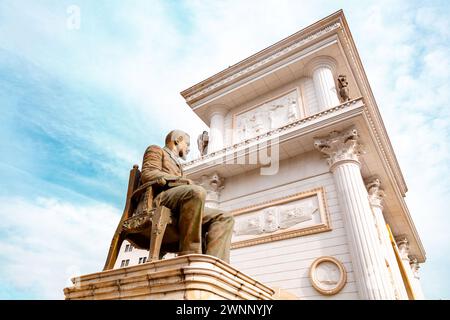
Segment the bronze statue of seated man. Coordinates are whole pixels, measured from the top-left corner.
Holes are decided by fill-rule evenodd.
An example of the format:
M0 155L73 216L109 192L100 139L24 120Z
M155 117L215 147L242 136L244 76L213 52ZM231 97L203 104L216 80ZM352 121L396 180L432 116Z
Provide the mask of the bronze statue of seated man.
M234 221L232 214L219 210L205 207L206 190L202 187L195 184L184 176L182 168L178 158L185 159L189 151L190 141L189 135L181 130L173 130L166 136L164 148L151 144L144 153L141 177L142 184L158 181L154 191L154 202L169 208L176 219L176 229L178 233L178 255L205 253L217 257L229 263L229 254Z

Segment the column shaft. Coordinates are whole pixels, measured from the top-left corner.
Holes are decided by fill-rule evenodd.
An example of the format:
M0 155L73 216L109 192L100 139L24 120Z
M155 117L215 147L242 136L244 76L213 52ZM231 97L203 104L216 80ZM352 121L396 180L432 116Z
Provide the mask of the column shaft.
M210 114L210 129L208 149L208 153L214 152L220 150L224 147L224 127L225 111L220 109L214 109Z
M387 288L385 281L387 280L385 269L385 264L379 250L378 238L376 232L375 226L364 185L360 171L359 165L355 163L343 163L334 167L334 176L344 213L344 218L351 240L351 244L354 248L355 257L353 265L358 269L359 276L361 283L361 291L363 299L392 299L394 298Z
M313 79L316 96L319 106L319 110L325 110L336 106L340 104L336 89L334 78L332 72L330 68L326 66L321 66L316 68L313 72Z
M413 293L414 299L419 300L424 298L424 297L420 283L418 274L418 270L419 266L416 259L414 257L410 257L409 252L409 243L406 237L398 239L397 243L403 266L406 273L406 277L407 277L411 285L411 289Z
M384 248L385 257L388 261L393 282L393 289L396 299L408 300L408 296L405 288L401 274L392 246L390 238L388 232L386 228L386 223L382 211L382 207L376 205L372 205L372 209L374 213L380 237L382 247Z

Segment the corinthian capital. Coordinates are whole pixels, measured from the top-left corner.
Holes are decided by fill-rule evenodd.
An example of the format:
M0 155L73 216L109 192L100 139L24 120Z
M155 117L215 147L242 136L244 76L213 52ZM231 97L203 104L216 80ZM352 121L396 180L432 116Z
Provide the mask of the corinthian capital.
M410 264L414 277L418 279L420 278L419 272L420 266L418 262L417 258L411 258L410 260Z
M205 204L206 207L217 208L219 207L219 200L220 192L224 187L224 179L220 177L217 173L214 173L210 175L203 175L200 182L198 184L204 188L207 192Z
M358 142L358 133L356 128L352 127L342 131L334 131L324 137L318 137L314 139L314 147L326 155L327 155L327 160L330 168L334 167L337 163L350 161L359 163L359 157L362 152L362 146Z
M385 193L381 187L381 183L379 179L379 178L374 177L369 179L367 184L366 185L369 197L369 201L372 206L377 206L382 208L382 201L385 195Z
M408 260L409 262L409 243L407 239L408 238L401 236L403 237L398 237L396 240L400 255L403 261L404 260Z
M199 184L209 192L218 192L222 189L224 188L224 179L220 177L217 173L214 173L210 175L203 175Z

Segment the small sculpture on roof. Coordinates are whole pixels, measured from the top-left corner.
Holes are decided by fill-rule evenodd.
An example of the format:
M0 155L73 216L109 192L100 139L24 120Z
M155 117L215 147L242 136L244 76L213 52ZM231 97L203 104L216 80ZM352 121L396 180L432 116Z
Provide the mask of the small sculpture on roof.
M197 140L198 148L199 151L201 156L203 156L207 154L207 149L209 141L209 136L207 131L203 131L203 133L199 135Z
M339 94L342 102L346 102L350 100L349 93L348 82L346 77L346 75L342 75L342 74L338 76L338 80Z

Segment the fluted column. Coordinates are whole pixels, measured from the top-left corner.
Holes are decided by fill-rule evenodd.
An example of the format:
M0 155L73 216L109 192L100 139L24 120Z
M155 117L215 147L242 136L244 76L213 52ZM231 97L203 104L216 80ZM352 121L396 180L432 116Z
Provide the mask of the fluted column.
M205 202L205 207L215 208L219 208L219 204L220 192L224 187L223 182L224 184L224 179L220 177L217 173L214 173L210 175L203 175L199 184L201 186L207 191Z
M209 109L208 116L210 120L210 129L208 149L208 153L211 153L220 150L224 147L224 124L225 116L228 110L222 106L214 106Z
M366 299L396 299L389 288L388 277L382 251L381 251L374 219L368 199L368 195L361 175L359 157L361 147L357 140L358 136L356 128L349 128L341 132L334 131L325 137L315 139L315 147L320 151L328 156L328 162L330 166L330 170L333 174L342 210L351 252L353 265L361 298Z
M338 98L334 76L333 74L336 69L336 61L330 57L322 56L314 59L310 62L308 66L310 75L311 75L313 80L315 92L319 107L319 111L325 110L336 106L340 104L339 98Z
M408 296L405 288L401 274L390 239L383 213L383 198L385 197L385 193L383 189L381 189L381 181L377 178L372 178L368 180L366 187L368 191L369 200L375 220L381 247L384 253L385 258L389 264L389 268L387 270L389 276L392 283L392 290L396 299L408 300Z

